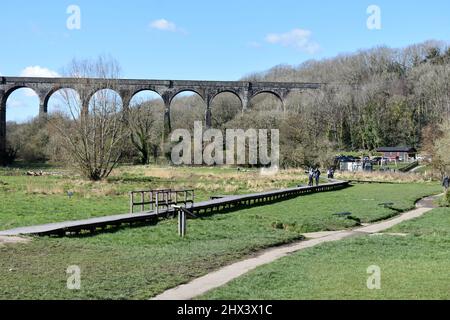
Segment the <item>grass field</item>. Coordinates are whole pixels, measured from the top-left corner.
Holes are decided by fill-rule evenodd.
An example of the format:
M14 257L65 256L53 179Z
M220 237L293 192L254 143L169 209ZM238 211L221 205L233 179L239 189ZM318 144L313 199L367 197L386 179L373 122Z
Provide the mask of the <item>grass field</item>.
M90 182L73 175L73 173L59 168L44 167L43 171L49 174L44 176L26 176L26 172L30 168L0 169L0 231L16 227L109 215L129 212L129 202L128 193L133 190L164 188L185 189L195 189L196 195L196 201L204 200L215 194L239 194L291 187L305 182L305 174L300 170L293 170L282 172L275 176L269 178L261 176L257 170L238 171L234 168L177 168L150 166L138 166L134 167L120 167L106 182ZM69 199L68 192L74 193ZM33 171L39 171L38 167Z
M407 237L386 235L366 236L323 245L308 249L265 266L263 266L225 286L211 292L200 298L209 299L446 299L450 299L450 208L438 208L422 217L399 225L385 232L406 233ZM366 284L368 276L367 269L371 264L381 267L381 290L369 290Z
M176 220L162 220L156 225L122 229L96 235L65 238L36 238L28 244L3 245L0 249L0 299L144 299L254 253L260 249L301 239L304 232L342 229L357 225L358 221L365 222L376 221L412 208L417 199L440 191L439 184L424 184L378 185L361 184L341 191L309 195L271 205L256 207L224 214L217 214L188 222L188 236L184 239L178 238L176 230ZM213 185L212 181L222 181L223 185L237 178L233 169L221 178L213 171L198 169L194 183L205 184L205 194L208 185ZM273 179L264 178L266 182L255 180L251 185L256 189L265 186L275 187L300 180L290 172ZM81 269L82 289L73 291L66 288L67 275L66 270L69 265L78 265ZM37 216L36 210L30 211L11 225L18 225L49 219L45 214L47 206L43 203ZM26 185L11 182L15 179L28 179L12 175L0 177L7 182L9 187L20 189L20 197L40 198L41 194L28 194ZM192 181L191 170L170 171L157 169L154 173L160 179L167 179L163 175L171 174ZM3 204L1 221L7 224L16 212L10 206L20 206L25 205L11 200L10 205ZM125 174L138 177L143 175L135 172L117 175L113 179L124 182L125 186L111 182L116 188L136 187L123 178ZM88 198L84 204L93 212L92 205L98 206L97 198ZM250 185L244 180L236 182L240 187L232 192L241 192ZM67 179L59 177L41 177L45 179L55 179L55 185L67 183ZM333 214L346 211L352 213L353 219L342 218ZM66 216L81 210L77 203ZM389 208L379 204L386 202L393 202ZM124 210L110 203L111 207L120 212ZM65 197L57 192L47 197L59 196ZM1 193L5 200L9 197ZM35 179L30 184L36 184Z

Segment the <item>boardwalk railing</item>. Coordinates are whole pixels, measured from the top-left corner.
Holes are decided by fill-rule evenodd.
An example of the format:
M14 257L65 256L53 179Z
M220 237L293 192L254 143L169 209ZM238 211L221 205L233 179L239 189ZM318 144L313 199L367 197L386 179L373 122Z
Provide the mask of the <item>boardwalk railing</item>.
M134 213L134 209L137 205L140 209L140 212L145 212L148 205L148 211L155 211L157 215L160 211L167 211L174 205L178 205L182 204L187 208L192 207L194 203L194 199L195 195L194 190L182 190L162 189L160 190L146 190L134 191L130 192L130 213Z
M32 234L39 235L58 235L62 236L69 232L79 232L83 230L87 230L94 231L98 228L104 228L108 226L118 226L124 223L143 222L154 220L155 218L166 217L171 214L175 215L176 210L172 205L168 208L155 210L148 212L133 213L102 217L76 221L72 221L20 228L4 231L0 231L0 236L28 235ZM281 201L300 196L314 193L338 190L349 186L349 181L334 181L319 186L309 187L301 187L272 191L242 195L226 196L192 204L189 211L197 215L204 213L218 211L225 209L240 208L247 206ZM141 195L140 202L132 203L142 207L157 199L149 200L151 199L139 191L136 193ZM189 190L184 190L171 193L177 201L181 193ZM180 198L179 204L185 200ZM186 205L191 204L187 200Z
M209 212L218 211L225 209L229 209L237 207L242 207L273 202L281 201L307 194L338 190L349 186L349 182L345 181L333 181L333 182L317 186L309 187L299 187L251 194L227 196L213 197L208 201L196 203L192 209L191 209L193 213L198 214Z

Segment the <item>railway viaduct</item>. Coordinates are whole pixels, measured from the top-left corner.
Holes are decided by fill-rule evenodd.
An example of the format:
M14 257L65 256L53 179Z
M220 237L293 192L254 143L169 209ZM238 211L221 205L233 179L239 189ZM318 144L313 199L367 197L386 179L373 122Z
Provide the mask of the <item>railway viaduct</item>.
M170 110L171 102L179 93L188 91L197 93L203 100L206 106L205 115L205 127L211 127L211 103L218 94L226 92L234 94L241 101L242 111L246 110L251 99L260 93L269 93L275 95L281 102L284 110L285 100L289 93L294 90L317 89L322 85L318 83L270 82L222 81L164 80L101 79L89 78L43 78L21 77L0 77L0 156L4 154L6 147L6 106L8 97L16 90L22 88L28 88L34 90L40 101L39 116L46 116L48 109L48 103L52 95L60 89L72 89L78 92L83 109L88 110L89 101L98 90L111 89L118 93L122 100L123 109L128 109L133 96L143 91L153 91L160 95L165 104L164 121L164 132L171 132Z

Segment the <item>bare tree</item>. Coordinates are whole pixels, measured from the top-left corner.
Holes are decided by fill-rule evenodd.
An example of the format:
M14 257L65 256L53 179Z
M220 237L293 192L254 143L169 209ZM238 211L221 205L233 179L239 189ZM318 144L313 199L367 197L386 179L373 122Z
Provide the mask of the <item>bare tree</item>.
M131 142L134 147L139 153L140 163L144 165L148 164L150 161L150 157L156 158L158 157L159 145L161 139L162 125L163 120L161 116L163 113L163 106L158 106L157 101L149 101L145 102L141 102L131 107L128 114L128 120Z
M48 121L56 128L56 133L66 153L67 160L75 166L83 176L95 181L101 180L109 176L111 172L117 165L121 157L127 135L127 127L123 117L122 102L119 96L114 91L117 87L117 80L119 76L119 67L116 61L99 57L96 61L86 60L80 61L74 60L64 73L68 76L80 79L78 84L73 89L61 89L59 93L61 103L57 114ZM92 88L83 84L84 78L98 78L104 81L98 91L92 95Z

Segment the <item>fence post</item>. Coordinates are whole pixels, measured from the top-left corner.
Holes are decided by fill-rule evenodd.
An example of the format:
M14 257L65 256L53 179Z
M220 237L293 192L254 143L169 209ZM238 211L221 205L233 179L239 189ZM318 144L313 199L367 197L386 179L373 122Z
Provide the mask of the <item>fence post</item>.
M171 202L171 199L168 198L171 198L172 194L172 191L167 191L165 194L165 205L168 211L169 207L169 202Z
M134 213L134 193L132 192L130 192L130 212L131 214Z
M180 237L185 237L186 233L186 223L187 219L186 218L186 214L184 210L180 207L175 207L178 212L178 233Z
M154 210L153 197L153 191L150 191L149 198L150 196L150 211L153 211Z

